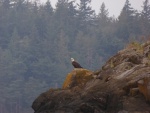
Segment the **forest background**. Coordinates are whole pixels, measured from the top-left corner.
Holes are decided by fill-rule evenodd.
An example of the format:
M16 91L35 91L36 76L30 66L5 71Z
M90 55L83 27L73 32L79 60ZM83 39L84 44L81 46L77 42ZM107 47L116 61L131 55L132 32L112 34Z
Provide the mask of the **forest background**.
M135 9L132 8L129 0L126 1L118 18L113 17L109 17L109 12L103 3L100 7L99 13L97 15L91 7L91 0L80 0L80 4L75 4L74 0L58 0L55 10L51 5L49 0L44 4L39 4L36 2L31 2L28 0L0 0L0 90L0 113L32 113L31 109L31 105L34 99L41 93L51 88L61 87L62 84L68 72L70 72L73 68L70 61L71 56L74 58L85 68L93 71L101 68L101 67L108 58L113 55L119 50L123 49L128 42L142 42L149 40L150 32L150 6L147 0L144 1L141 12L139 12Z

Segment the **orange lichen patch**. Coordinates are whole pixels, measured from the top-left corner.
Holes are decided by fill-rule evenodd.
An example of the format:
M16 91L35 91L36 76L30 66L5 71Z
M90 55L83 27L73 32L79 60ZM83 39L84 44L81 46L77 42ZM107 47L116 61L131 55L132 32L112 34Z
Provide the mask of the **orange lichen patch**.
M93 75L92 77L93 74L94 73L86 69L75 69L70 73L68 74L66 78L62 87L64 89L71 88L77 86L81 86L85 85L85 82L86 84L89 80L93 79Z
M68 85L72 82L71 81L73 74L72 73L68 73L68 74L66 78L64 84L63 82L63 87L62 88L64 89L68 87L70 86Z
M143 78L143 79L138 81L138 86L139 90L145 97L146 101L150 101L150 77L147 77Z

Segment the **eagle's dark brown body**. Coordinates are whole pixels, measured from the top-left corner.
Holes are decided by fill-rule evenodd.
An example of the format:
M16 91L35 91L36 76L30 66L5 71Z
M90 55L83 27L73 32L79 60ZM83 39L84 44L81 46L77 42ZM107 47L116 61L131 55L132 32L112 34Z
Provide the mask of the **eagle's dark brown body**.
M80 64L75 61L73 61L72 64L74 67L75 68L82 68Z

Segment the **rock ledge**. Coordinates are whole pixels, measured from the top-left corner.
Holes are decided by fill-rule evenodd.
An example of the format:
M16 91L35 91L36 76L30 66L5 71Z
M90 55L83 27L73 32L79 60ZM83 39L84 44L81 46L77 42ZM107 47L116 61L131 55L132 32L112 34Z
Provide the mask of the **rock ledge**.
M41 94L33 103L32 107L36 113L149 113L150 111L150 53L150 42L142 44L134 43L129 44L124 50L118 52L115 56L111 57L101 69L94 72L84 69L76 69L68 74L61 89L51 89L46 92Z

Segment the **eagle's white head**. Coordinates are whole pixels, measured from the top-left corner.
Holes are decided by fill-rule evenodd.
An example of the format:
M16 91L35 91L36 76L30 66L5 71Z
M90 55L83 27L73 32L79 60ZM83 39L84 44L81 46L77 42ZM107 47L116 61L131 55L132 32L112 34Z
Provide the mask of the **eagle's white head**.
M74 58L71 58L72 63L74 60L75 62Z

